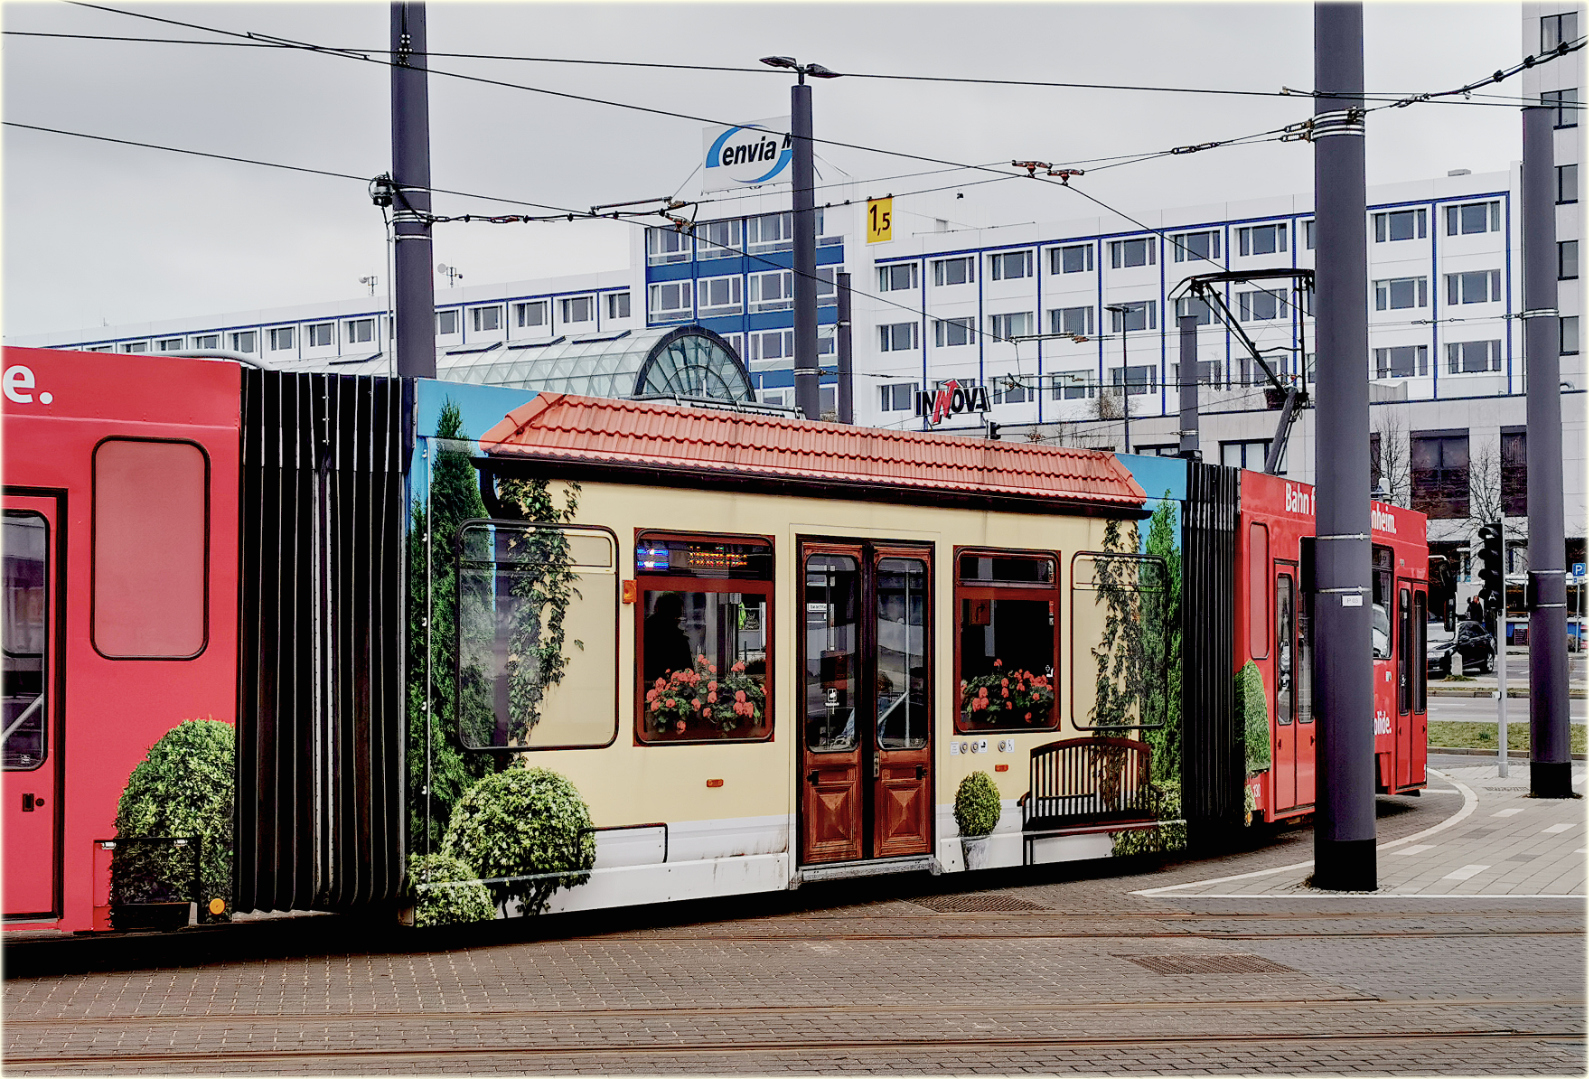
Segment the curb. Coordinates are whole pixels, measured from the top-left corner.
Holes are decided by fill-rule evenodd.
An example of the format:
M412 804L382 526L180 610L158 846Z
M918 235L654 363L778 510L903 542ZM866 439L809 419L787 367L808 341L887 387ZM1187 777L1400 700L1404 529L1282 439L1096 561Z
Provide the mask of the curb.
M1498 759L1497 749L1441 747L1427 746L1427 754L1457 755L1466 756L1478 756ZM1518 751L1514 753L1509 753L1508 759L1509 763L1514 762L1526 765L1530 762L1526 751ZM1570 755L1573 761L1585 761L1589 756L1575 753Z
M1457 685L1445 686L1430 682L1427 686L1428 696L1439 696L1481 698L1492 698L1499 688L1495 685L1481 686L1471 686ZM1507 699L1526 699L1529 695L1527 687L1508 686ZM1586 690L1581 687L1570 687L1569 692L1570 699L1586 699Z

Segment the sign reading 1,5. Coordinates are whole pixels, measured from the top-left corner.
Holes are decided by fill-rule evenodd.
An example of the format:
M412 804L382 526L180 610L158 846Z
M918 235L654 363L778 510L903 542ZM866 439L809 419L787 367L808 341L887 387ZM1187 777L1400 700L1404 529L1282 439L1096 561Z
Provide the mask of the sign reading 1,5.
M892 197L868 200L867 219L867 242L871 243L891 241L892 215Z

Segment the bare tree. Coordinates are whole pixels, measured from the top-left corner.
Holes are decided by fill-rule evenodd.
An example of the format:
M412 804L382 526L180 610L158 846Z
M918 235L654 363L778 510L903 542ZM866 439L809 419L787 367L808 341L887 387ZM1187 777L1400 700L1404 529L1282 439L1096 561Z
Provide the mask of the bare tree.
M1498 443L1493 441L1471 446L1469 454L1469 520L1473 522L1475 530L1484 524L1500 520L1502 516L1501 477L1501 463Z
M1096 402L1096 413L1099 419L1109 420L1121 418L1124 414L1123 406L1125 386L1107 386L1099 384Z
M1406 428L1398 412L1388 408L1378 409L1373 434L1377 436L1379 484L1384 490L1384 500L1400 507L1411 507L1411 491L1410 449Z

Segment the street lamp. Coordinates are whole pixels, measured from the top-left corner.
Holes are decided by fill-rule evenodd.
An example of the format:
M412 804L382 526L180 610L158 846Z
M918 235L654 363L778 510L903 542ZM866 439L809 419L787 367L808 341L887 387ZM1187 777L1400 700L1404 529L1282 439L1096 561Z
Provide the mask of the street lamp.
M1124 434L1125 452L1130 454L1129 427L1130 410L1129 397L1129 370L1127 354L1128 315L1134 305L1128 304L1106 305L1105 309L1120 315L1122 342L1122 394L1124 414Z
M799 64L793 57L769 56L761 59L765 65L795 71L799 80L791 89L792 192L794 316L794 385L796 406L807 419L820 419L820 369L817 353L816 269L816 229L815 225L811 98L806 78L835 78L838 74L818 64Z

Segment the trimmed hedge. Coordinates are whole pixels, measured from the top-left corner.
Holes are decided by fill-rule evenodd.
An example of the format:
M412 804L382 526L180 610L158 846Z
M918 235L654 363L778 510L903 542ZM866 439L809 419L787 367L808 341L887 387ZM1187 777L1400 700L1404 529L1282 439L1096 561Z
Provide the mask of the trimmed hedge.
M997 824L1001 813L1001 804L997 789L989 775L979 770L967 775L960 783L955 796L953 811L956 823L962 837L973 838L989 835Z
M1235 704L1238 729L1242 730L1245 746L1246 768L1248 775L1268 770L1271 764L1270 733L1267 700L1261 673L1255 662L1250 659L1235 676Z
M571 780L545 768L513 768L487 776L468 789L456 804L443 840L442 853L463 860L485 878L514 878L550 874L567 874L535 880L514 880L488 885L497 903L518 899L526 915L544 911L552 894L560 888L572 888L587 881L595 859L595 842L588 808Z
M460 859L443 854L411 856L408 875L416 928L493 920L496 912L490 891L472 868Z

